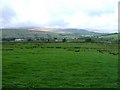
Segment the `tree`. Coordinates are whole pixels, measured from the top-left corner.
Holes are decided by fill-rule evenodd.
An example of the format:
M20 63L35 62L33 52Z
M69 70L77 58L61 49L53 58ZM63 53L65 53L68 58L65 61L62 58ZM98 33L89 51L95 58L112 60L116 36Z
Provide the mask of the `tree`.
M65 37L64 39L63 37L62 42L66 42L67 41Z
M92 42L92 39L90 38L88 38L84 41L87 42Z
M30 38L28 38L27 41L32 41L32 39Z

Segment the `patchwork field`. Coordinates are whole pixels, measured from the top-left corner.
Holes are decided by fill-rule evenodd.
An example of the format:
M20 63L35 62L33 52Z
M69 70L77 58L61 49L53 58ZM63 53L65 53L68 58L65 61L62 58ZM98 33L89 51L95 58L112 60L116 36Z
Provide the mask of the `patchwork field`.
M2 47L3 52L2 55L3 59L2 63L3 71L3 81L2 79L3 84L3 88L45 88L43 87L50 88L54 88L52 87L59 88L117 88L118 86L118 48L117 44L113 44L91 43L36 43L30 43L26 42L18 43L14 43L10 42L12 43L3 43L3 49Z

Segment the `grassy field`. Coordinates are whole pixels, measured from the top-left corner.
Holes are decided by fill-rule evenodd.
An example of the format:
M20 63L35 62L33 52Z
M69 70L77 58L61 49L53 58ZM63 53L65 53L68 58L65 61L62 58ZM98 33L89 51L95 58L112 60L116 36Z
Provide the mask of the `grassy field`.
M54 88L52 87L59 88L117 88L118 86L118 51L117 44L109 44L89 43L3 43L3 49L2 47L3 53L2 52L3 59L2 63L3 71L3 78L2 83L3 81L3 87L10 88L44 88L42 87L50 88Z
M102 38L108 38L109 39L110 38L114 40L118 40L119 38L118 37L120 34L114 34L110 35L104 35L99 37Z

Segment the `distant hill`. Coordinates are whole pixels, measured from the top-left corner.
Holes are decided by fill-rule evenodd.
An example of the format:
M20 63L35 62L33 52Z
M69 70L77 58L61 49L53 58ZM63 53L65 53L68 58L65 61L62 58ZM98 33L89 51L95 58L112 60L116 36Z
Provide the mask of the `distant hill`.
M73 33L78 33L84 35L92 35L101 34L99 33L88 31L84 29L75 29L67 28L69 29L64 29L62 30L67 31Z
M114 40L118 40L119 38L119 36L120 34L116 33L114 33L110 34L100 35L99 38L106 38L107 39L108 38Z
M66 29L54 28L8 28L6 29L2 29L2 37L5 38L32 38L36 37L51 38L55 38L53 37L62 38L76 38L82 36L88 36L101 35L101 33L98 33L89 31L82 29L67 28Z

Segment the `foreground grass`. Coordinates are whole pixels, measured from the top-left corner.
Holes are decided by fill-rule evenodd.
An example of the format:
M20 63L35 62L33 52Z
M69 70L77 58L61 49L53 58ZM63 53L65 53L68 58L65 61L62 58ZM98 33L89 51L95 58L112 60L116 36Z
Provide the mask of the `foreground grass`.
M117 72L118 72L118 68L117 64L118 60L117 54L117 49L116 44L110 44L108 45L104 44L88 43L3 43L3 87L11 88L39 88L46 87L50 88L52 87L65 88L69 87L70 88L94 88L98 87L99 88L116 88L118 87L117 83L118 79Z

